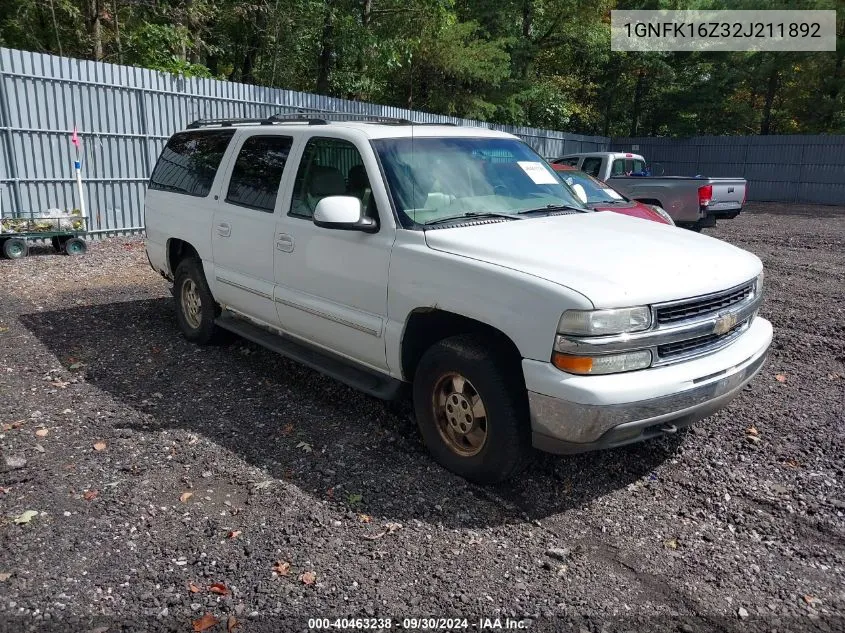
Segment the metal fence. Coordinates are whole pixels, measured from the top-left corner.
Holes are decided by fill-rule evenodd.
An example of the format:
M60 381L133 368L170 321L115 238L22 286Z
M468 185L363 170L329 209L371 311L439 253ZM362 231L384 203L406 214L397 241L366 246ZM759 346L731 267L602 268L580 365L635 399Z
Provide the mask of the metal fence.
M845 135L771 135L767 136L714 137L707 136L684 139L658 138L614 138L611 143L611 150L637 153L643 155L656 173L664 171L666 175L704 175L720 177L744 177L748 182L748 199L758 201L803 202L837 205L845 205Z
M208 79L186 78L139 68L80 60L0 48L0 130L3 136L0 157L0 203L4 216L35 213L51 208L71 209L79 205L74 186L73 162L76 158L70 140L75 125L83 144L83 178L91 231L97 233L133 232L143 228L143 198L147 180L160 151L170 134L198 118L248 117L257 118L302 108L361 113L405 118L419 122L446 122L475 126L488 126L480 122L291 91ZM496 125L492 127L519 135L543 156L606 149L609 139L539 129Z

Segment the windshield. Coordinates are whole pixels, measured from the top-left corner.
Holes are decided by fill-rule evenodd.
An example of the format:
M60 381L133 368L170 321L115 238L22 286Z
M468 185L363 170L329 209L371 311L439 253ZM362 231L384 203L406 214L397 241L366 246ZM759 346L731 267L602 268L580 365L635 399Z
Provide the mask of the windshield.
M394 203L405 227L414 223L423 225L450 219L463 220L467 214L494 214L518 217L519 212L546 207L567 206L586 209L568 186L563 183L550 166L522 141L506 138L425 137L417 138L377 139L373 144L382 164Z
M558 173L565 183L574 188L575 185L580 185L585 193L587 200L587 204L617 203L626 201L623 196L597 179L581 171L573 170L560 170Z

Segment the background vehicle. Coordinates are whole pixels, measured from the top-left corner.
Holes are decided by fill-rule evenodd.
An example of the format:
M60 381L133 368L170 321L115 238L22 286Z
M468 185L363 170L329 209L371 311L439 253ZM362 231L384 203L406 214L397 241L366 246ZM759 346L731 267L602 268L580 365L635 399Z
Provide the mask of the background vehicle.
M555 159L551 163L573 166L607 183L625 196L644 203L656 205L666 210L677 225L694 230L715 226L716 219L731 219L739 215L746 200L747 184L744 178L722 178L666 176L651 176L644 158L638 154L611 152L595 152L568 155Z
M413 124L402 120L321 114L252 120L199 121L169 139L152 173L145 202L148 258L152 267L174 283L177 321L187 340L208 343L222 327L379 398L394 399L411 392L419 430L432 456L447 469L478 482L497 482L519 472L536 448L562 454L624 445L675 431L722 408L761 369L771 341L772 325L756 315L762 299L762 263L755 256L719 240L679 230L667 241L667 226L588 209L534 150L511 134L476 128Z
M674 225L672 218L661 208L655 205L648 205L626 198L606 184L581 171L574 167L562 164L553 164L552 166L569 185L575 189L577 194L583 193L583 199L588 207L600 211L609 211L666 224Z

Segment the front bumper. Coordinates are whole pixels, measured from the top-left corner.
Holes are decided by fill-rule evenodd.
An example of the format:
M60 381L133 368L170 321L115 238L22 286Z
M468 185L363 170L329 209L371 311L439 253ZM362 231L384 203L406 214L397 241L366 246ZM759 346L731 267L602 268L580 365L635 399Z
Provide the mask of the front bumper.
M647 439L688 425L712 414L729 403L754 376L764 364L772 338L772 325L760 317L754 319L747 331L726 348L707 356L673 365L626 373L601 376L576 376L559 371L549 363L523 360L523 369L528 390L534 447L553 453L575 453L619 446Z

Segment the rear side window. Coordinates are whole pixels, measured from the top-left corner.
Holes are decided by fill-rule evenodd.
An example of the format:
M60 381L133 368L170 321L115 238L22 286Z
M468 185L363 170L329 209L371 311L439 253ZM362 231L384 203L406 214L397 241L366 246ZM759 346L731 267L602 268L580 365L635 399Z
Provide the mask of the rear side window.
M628 159L617 159L613 162L611 176L617 176L630 175L633 173L642 173L645 169L645 164L642 160L626 158Z
M226 200L230 203L270 213L274 211L275 204L283 172L293 141L292 137L274 136L252 136L243 143L231 174Z
M202 197L207 196L210 190L223 155L235 131L231 130L214 130L177 133L170 138L162 152L154 169L149 184L150 189L166 191Z
M585 172L592 176L597 177L600 171L601 164L602 160L600 157L585 157L581 170Z

